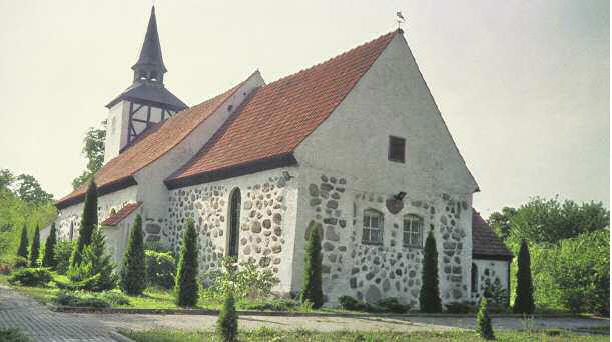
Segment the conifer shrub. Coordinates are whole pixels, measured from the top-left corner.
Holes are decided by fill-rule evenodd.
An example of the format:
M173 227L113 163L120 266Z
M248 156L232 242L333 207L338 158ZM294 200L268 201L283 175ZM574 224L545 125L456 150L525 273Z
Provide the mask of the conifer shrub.
M438 269L438 255L435 237L431 229L426 240L424 251L422 275L422 284L419 297L420 307L421 312L430 313L438 313L442 312L442 307L439 288Z
M189 219L186 228L184 232L180 250L178 268L175 283L176 303L180 306L196 306L198 298L198 285L197 281L198 269L198 260L197 237L193 220Z
M238 327L238 323L237 321L238 317L235 308L235 304L233 296L230 295L225 298L223 306L219 314L216 325L216 332L221 341L226 342L233 342L237 341Z
M8 280L10 284L19 284L23 286L28 286L32 287L37 286L43 286L50 282L53 278L48 268L24 268L18 270L11 275Z
M0 258L0 274L9 274L20 268L27 267L28 265L28 260L22 257L14 256L5 256Z
M533 295L533 287L530 256L528 245L526 240L522 240L517 263L518 263L517 277L516 298L514 303L513 310L516 313L531 314L535 311L535 307Z
M304 262L304 281L299 301L304 302L309 299L313 304L313 308L319 308L324 304L325 300L322 288L322 264L321 243L319 234L320 224L314 222L311 222L309 227L310 233L305 249Z
M83 249L81 263L77 265L71 266L67 273L67 275L71 282L70 284L64 284L56 282L60 288L66 288L76 290L85 290L97 292L108 290L115 288L117 283L117 276L113 273L114 265L111 258L106 249L104 236L100 229L96 226L92 232L91 243Z
M38 259L39 259L40 249L40 233L38 225L35 230L35 231L30 250L30 267L37 267L39 262Z
M76 248L74 249L71 261L71 265L74 266L79 265L82 259L82 255L85 247L91 244L93 232L98 222L97 209L97 187L92 177L87 190L85 197L83 212L79 229L79 236Z
M28 257L28 242L27 231L27 227L24 225L22 229L19 246L17 252L17 256L20 257L27 259Z
M76 241L60 240L57 244L55 248L55 263L56 261L55 270L57 273L62 275L66 274L70 266L71 255L72 255L74 248L76 248Z
M130 295L140 295L146 287L146 270L142 224L142 219L140 215L137 215L133 224L128 244L123 260L123 265L120 274L120 284L123 291Z
M480 337L484 339L490 340L494 340L495 338L492 326L491 319L488 312L488 303L486 298L482 298L481 301L480 308L478 312L476 317L477 323L477 331Z
M176 262L174 257L168 252L160 252L152 250L145 250L146 278L147 286L153 286L169 290L174 288L176 273Z
M57 264L55 254L55 250L57 243L57 233L55 223L52 223L50 230L49 235L46 240L45 245L45 252L42 261L42 267L48 267L54 269Z

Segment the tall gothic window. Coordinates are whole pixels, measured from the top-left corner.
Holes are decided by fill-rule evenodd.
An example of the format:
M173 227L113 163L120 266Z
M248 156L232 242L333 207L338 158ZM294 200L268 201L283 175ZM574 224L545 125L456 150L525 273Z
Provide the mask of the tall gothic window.
M383 244L384 221L384 217L382 213L376 210L372 209L367 209L364 211L363 226L363 235L362 239L363 243L368 244Z
M413 214L409 214L404 216L403 229L403 246L408 247L423 248L423 219L419 216Z
M73 239L74 229L74 225L72 221L70 224L69 237L70 241L74 240Z
M471 277L471 292L474 293L478 292L478 269L476 264L474 263L472 264Z
M239 188L235 188L231 193L229 203L230 201L229 215L228 250L228 256L238 257L239 232L240 222L240 217L241 197Z

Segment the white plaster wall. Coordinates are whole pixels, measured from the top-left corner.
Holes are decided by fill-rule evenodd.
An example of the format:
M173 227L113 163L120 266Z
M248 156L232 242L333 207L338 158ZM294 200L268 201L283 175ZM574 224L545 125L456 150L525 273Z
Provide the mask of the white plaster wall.
M373 194L376 200L372 203L385 213L386 222L395 222L408 210L417 210L409 206L396 215L389 213L384 204L386 199L402 191L408 194L403 202L411 204L414 200L435 208L436 212L425 217L427 222L433 225L438 246L441 294L444 302L468 300L469 270L471 263L471 212L472 194L478 187L458 151L412 55L403 37L399 35L394 38L369 70L329 118L298 146L294 154L302 168L312 170L300 182L300 194L307 190L310 182L319 186L321 175L347 178L347 191L352 194L343 198L354 200L358 194ZM406 163L388 161L389 136L398 136L406 139ZM305 197L298 198L298 224L306 225L314 215ZM444 258L445 243L452 242L448 237L457 231L462 231L461 248ZM343 267L335 289L348 289L347 267ZM363 199L357 200L358 212L355 229L359 235L359 221L365 204ZM446 207L459 204L463 211L458 219ZM303 254L303 246L296 244L296 262ZM340 203L343 213L351 209L352 203ZM341 291L332 290L331 300L340 295ZM300 282L299 271L293 280L296 287ZM451 274L445 273L445 267L450 267ZM449 223L452 219L455 224L451 227ZM382 203L377 200L380 195Z
M137 201L137 186L133 186L102 196L98 197L98 219L100 223L109 216L112 209L116 211L120 210L125 204L135 202ZM59 239L69 239L70 224L72 223L74 231L73 235L73 239L78 239L78 230L80 225L84 202L79 203L63 209L58 212L58 216L55 221Z
M109 113L107 119L107 131L105 141L105 146L104 163L105 163L117 156L120 150L127 142L127 133L129 106L129 102L125 101L120 101L109 109ZM114 131L113 128L113 119L114 121Z
M472 300L477 303L484 294L486 287L494 283L498 279L502 288L509 292L508 285L508 271L509 265L508 261L495 260L473 259L472 262L477 265L478 271L477 292L471 292L471 296ZM470 280L471 278L471 267L470 269ZM471 291L471 285L469 290Z
M297 175L296 167L290 167L259 172L214 182L191 186L170 191L168 219L162 231L163 239L178 252L183 229L189 218L194 219L196 230L199 236L200 278L207 271L216 268L219 258L226 255L229 238L229 211L230 195L235 188L241 189L241 208L239 238L239 260L244 261L251 259L263 268L271 269L280 282L273 290L281 294L286 294L291 290L292 263L295 237L297 188L295 178L287 181L282 177L282 172L287 171L293 176Z
M129 236L134 219L140 212L140 207L123 220L115 226L103 226L102 229L106 239L106 245L110 254L112 257L113 261L117 267L121 267L121 265L126 248L129 240Z
M163 182L166 178L191 159L206 143L229 116L256 87L263 85L263 80L258 72L254 72L234 94L182 141L176 146L158 159L142 169L135 176L136 181L140 185L137 198L144 203L144 219L158 221L166 219L168 207L168 190ZM228 110L228 105L232 105L232 111Z

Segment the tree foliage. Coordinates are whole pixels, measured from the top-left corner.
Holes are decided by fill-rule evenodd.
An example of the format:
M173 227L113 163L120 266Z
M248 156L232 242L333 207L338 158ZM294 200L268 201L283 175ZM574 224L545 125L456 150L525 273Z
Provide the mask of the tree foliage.
M430 231L426 240L424 251L422 275L422 285L420 290L419 301L421 312L432 313L437 313L442 312L442 307L439 288L438 269L438 255L435 237L434 236L433 231Z
M42 266L51 268L55 270L56 263L55 250L57 243L57 232L56 228L55 223L52 223L49 234L46 240L45 245L45 251L42 262Z
M516 313L531 314L535 311L535 307L533 295L534 290L533 285L531 269L531 263L528 244L526 240L523 239L518 257L517 283L516 290L516 299L512 310Z
M189 219L183 235L181 246L175 285L176 297L176 303L180 306L195 306L198 299L198 285L196 280L198 272L198 258L197 235L194 226L193 220Z
M27 232L27 228L24 224L22 231L21 229L21 235L18 249L17 250L17 256L19 257L28 258L28 241Z
M40 251L40 231L38 225L35 230L35 231L30 250L30 266L32 267L36 267L38 266L38 262Z
M25 174L20 174L16 179L15 188L14 192L19 198L27 203L37 205L42 205L49 202L53 200L53 195L44 191L39 183L33 176Z
M300 298L302 302L308 301L312 302L314 308L319 308L324 304L325 300L322 285L322 266L321 241L319 236L320 224L313 221L309 225L310 235L305 247L304 264L304 281Z
M76 189L90 180L93 175L102 167L104 158L104 146L106 134L106 129L105 127L106 123L105 120L102 124L102 128L98 128L90 127L87 132L83 141L84 145L81 153L86 157L88 161L86 169L82 174L73 180L72 185L74 189Z
M121 282L120 283L124 292L131 295L140 295L146 287L146 270L143 235L142 224L142 219L140 215L137 215L133 224L127 248L123 259L123 263L120 275Z
M92 240L92 234L98 222L97 209L97 188L95 182L91 179L85 197L84 207L79 230L79 236L77 246L73 253L71 264L73 265L77 265L81 262L81 258L84 248L90 244Z

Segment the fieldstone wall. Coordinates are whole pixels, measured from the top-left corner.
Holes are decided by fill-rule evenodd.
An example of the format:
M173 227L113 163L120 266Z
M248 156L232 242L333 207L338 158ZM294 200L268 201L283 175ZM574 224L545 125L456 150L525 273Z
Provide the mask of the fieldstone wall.
M471 292L471 299L474 303L478 303L480 299L484 294L486 288L492 285L503 288L508 291L508 261L474 259L473 262L477 266L478 272L478 277L477 292Z
M467 265L471 265L471 242L467 241L471 219L471 206L463 199L446 194L435 195L430 198L412 198L409 193L403 200L403 209L393 215L386 206L387 199L395 195L363 191L352 188L349 179L339 176L319 173L317 178L312 177L301 187L308 197L307 201L303 201L305 216L322 225L321 229L323 261L323 286L329 302L334 305L340 296L346 295L373 303L389 297L396 297L402 302L417 306L421 283L423 249L403 246L403 219L406 214L416 214L424 219L424 241L429 230L433 229L438 244L440 285L443 302L468 300ZM384 236L382 245L373 245L362 243L363 213L368 207L384 213ZM299 237L306 240L309 232L307 227Z
M239 235L239 250L238 254L240 261L252 260L262 268L270 269L281 278L281 263L285 261L286 269L290 269L291 249L287 246L293 234L286 229L285 218L287 210L287 183L278 170L273 176L241 178L221 182L199 185L170 191L168 217L164 221L165 225L161 232L162 239L178 252L183 229L189 218L193 218L199 238L200 272L204 272L217 267L219 258L225 255L228 241L229 223L228 218L231 192L239 188L241 197Z

